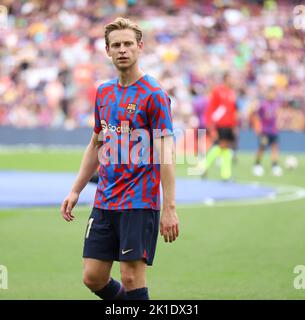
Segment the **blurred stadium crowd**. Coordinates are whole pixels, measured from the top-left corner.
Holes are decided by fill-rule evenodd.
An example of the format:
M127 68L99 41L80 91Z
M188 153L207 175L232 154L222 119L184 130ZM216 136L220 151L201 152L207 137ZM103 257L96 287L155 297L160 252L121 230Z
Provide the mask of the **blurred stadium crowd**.
M104 25L118 16L127 16L135 21L143 28L145 49L140 61L142 69L158 79L171 96L173 117L176 126L192 128L204 127L203 110L206 106L211 88L220 81L223 72L229 71L236 80L237 101L240 114L240 125L244 128L249 128L249 114L255 109L270 87L275 87L281 104L278 122L281 130L305 131L305 77L304 32L295 30L293 23L293 2L283 1L241 1L219 0L211 1L172 0L168 1L128 0L99 1L95 0L37 0L23 1L5 0L1 2L9 10L8 28L0 30L0 126L11 125L18 127L62 127L69 129L85 126L92 126L95 89L100 83L115 76L115 71L104 49Z

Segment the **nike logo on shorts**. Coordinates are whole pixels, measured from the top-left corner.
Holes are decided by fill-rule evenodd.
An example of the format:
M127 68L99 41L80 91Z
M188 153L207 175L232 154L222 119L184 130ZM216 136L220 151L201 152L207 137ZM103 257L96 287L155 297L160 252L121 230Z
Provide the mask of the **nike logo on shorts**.
M123 249L122 252L123 255L133 250L134 249L129 249L124 251Z

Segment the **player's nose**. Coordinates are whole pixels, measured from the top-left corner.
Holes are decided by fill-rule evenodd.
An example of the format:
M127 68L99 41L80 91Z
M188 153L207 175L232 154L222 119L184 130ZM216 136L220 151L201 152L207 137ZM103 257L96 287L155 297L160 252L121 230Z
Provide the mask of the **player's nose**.
M122 53L126 52L126 48L123 43L120 45L119 52Z

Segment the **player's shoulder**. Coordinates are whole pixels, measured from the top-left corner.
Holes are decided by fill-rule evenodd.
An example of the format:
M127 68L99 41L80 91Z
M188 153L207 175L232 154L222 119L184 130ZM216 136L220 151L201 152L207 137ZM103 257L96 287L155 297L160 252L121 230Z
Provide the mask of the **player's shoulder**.
M152 87L156 89L162 89L162 87L160 83L157 79L152 76L148 74L145 74L142 79L150 84L151 86Z
M99 84L97 89L100 94L104 89L114 87L117 83L117 79L110 79L112 80L108 80L103 82Z
M140 80L141 85L145 86L145 89L153 96L162 94L163 95L168 95L166 91L162 86L160 82L152 76L147 74Z

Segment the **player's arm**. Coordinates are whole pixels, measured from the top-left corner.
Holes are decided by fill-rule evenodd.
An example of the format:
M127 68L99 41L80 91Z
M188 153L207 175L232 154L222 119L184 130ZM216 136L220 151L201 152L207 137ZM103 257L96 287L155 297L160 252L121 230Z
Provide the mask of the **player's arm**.
M250 122L253 129L256 134L256 135L260 135L262 131L262 126L261 122L260 115L262 111L260 107L256 106L254 106L254 107L250 114Z
M98 158L98 148L96 147L98 143L98 134L94 132L93 133L91 140L86 149L83 156L79 172L70 192L63 202L61 208L61 213L63 217L66 221L71 221L74 219L74 215L71 213L73 208L76 204L78 200L80 194L90 180L93 175L97 169L99 163Z
M172 242L178 237L179 233L179 220L176 212L175 199L175 147L174 140L173 136L166 136L154 140L154 146L159 156L160 166L161 183L162 187L163 195L163 205L160 223L160 233L164 238L165 242Z
M152 94L149 102L148 117L150 125L154 132L153 136L154 146L154 151L156 151L159 158L160 167L161 183L163 191L163 205L160 223L160 230L161 234L164 238L165 242L172 242L178 237L179 231L179 221L176 213L175 200L175 155L173 131L171 116L170 98L168 96L164 91L161 90Z
M257 134L255 135L260 135L261 133L261 122L259 116L258 117L257 113L253 113L251 117L251 120L254 131Z

